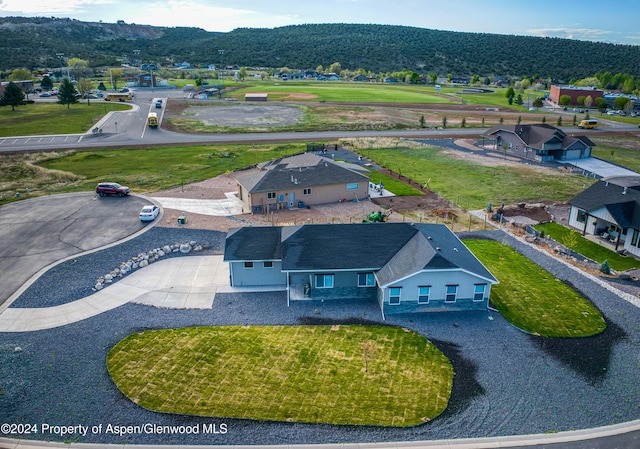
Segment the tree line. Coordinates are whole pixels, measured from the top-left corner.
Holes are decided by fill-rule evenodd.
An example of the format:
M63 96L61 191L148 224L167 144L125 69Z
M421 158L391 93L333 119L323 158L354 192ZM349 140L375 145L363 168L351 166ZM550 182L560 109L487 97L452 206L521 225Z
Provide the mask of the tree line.
M270 29L239 28L227 33L208 32L198 28L180 27L173 28L128 24L93 23L67 19L0 17L0 70L6 72L23 67L30 70L61 67L61 60L57 55L90 61L91 67L118 66L124 61L138 59L144 62L158 62L162 67L188 60L192 65L209 64L233 64L244 67L259 68L292 67L298 69L325 68L339 60L342 67L353 72L375 73L414 72L420 74L479 76L482 81L490 76L521 77L533 79L549 79L561 83L592 77L594 73L629 74L634 80L640 77L640 53L637 46L608 44L567 39L444 31L392 25L331 24L315 24L288 26Z

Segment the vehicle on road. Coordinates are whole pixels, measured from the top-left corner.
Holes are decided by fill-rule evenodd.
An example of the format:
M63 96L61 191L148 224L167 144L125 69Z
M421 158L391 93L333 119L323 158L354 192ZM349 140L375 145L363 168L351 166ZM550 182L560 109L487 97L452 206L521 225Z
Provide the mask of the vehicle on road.
M104 98L105 101L128 101L132 99L132 95L129 91L124 93L107 93Z
M141 221L153 221L158 215L160 210L158 206L154 205L145 205L140 212L139 217Z
M583 129L593 129L597 128L598 124L598 121L594 119L584 119L578 124L578 128Z
M147 122L148 126L154 128L156 128L158 125L158 118L156 113L149 113L148 115Z
M105 182L99 183L96 187L96 192L100 197L107 195L127 196L130 192L129 187L125 186L121 186L120 184L113 182Z
M158 109L162 108L162 103L163 102L159 101L155 103L155 108Z

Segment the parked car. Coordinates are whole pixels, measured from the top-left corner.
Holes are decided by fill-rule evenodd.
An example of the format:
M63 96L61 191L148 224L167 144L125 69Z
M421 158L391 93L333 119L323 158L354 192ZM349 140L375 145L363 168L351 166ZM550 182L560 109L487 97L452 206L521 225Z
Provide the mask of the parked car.
M117 183L113 182L105 182L103 183L99 183L96 188L96 193L100 196L111 195L124 196L129 195L130 191L129 187L123 186Z
M158 109L162 108L162 103L159 101L155 103L155 108Z
M44 92L39 95L41 97L50 97L52 96L51 93L47 92Z
M155 205L145 205L140 212L139 216L141 221L152 221L158 216L159 212L159 207Z

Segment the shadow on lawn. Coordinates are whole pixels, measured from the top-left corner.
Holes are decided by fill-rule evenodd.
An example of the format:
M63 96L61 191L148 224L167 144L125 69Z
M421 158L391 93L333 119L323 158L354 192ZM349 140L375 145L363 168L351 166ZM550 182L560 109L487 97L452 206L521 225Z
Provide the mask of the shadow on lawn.
M595 336L578 338L550 338L530 335L531 340L545 352L570 368L583 377L590 385L594 386L603 380L607 374L609 366L611 353L615 345L627 335L621 327L607 319L606 328L603 332Z

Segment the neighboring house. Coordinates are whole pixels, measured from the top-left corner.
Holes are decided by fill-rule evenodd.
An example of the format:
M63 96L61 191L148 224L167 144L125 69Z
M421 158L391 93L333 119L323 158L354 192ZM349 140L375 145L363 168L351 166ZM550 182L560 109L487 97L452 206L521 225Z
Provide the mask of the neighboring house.
M400 81L397 78L388 76L390 77L385 77L383 80L384 83L397 83Z
M591 150L595 145L587 136L569 136L559 129L547 124L530 124L526 125L496 125L481 136L495 140L495 149L504 151L513 155L542 162L558 160L563 161L581 159L591 157Z
M270 161L260 164L254 169L234 172L232 176L236 179L239 192L238 196L249 208L252 212L257 213L282 208L295 208L341 201L358 201L368 197L369 177L355 170L352 165L335 162L328 158L311 153L304 153L294 156Z
M623 176L603 178L569 201L571 207L568 224L582 232L583 235L588 234L598 235L614 244L616 250L624 249L635 256L640 256L640 175L636 176Z
M285 227L245 227L230 230L226 239L224 259L230 265L231 287L245 287L280 286L287 291L287 301L349 299L355 302L377 301L383 315L396 313L483 310L487 309L491 287L497 280L454 234L443 224L377 223L373 224L342 224L308 225Z
M369 81L369 77L365 75L361 74L359 74L354 77L353 78L352 80L356 82L367 82Z

